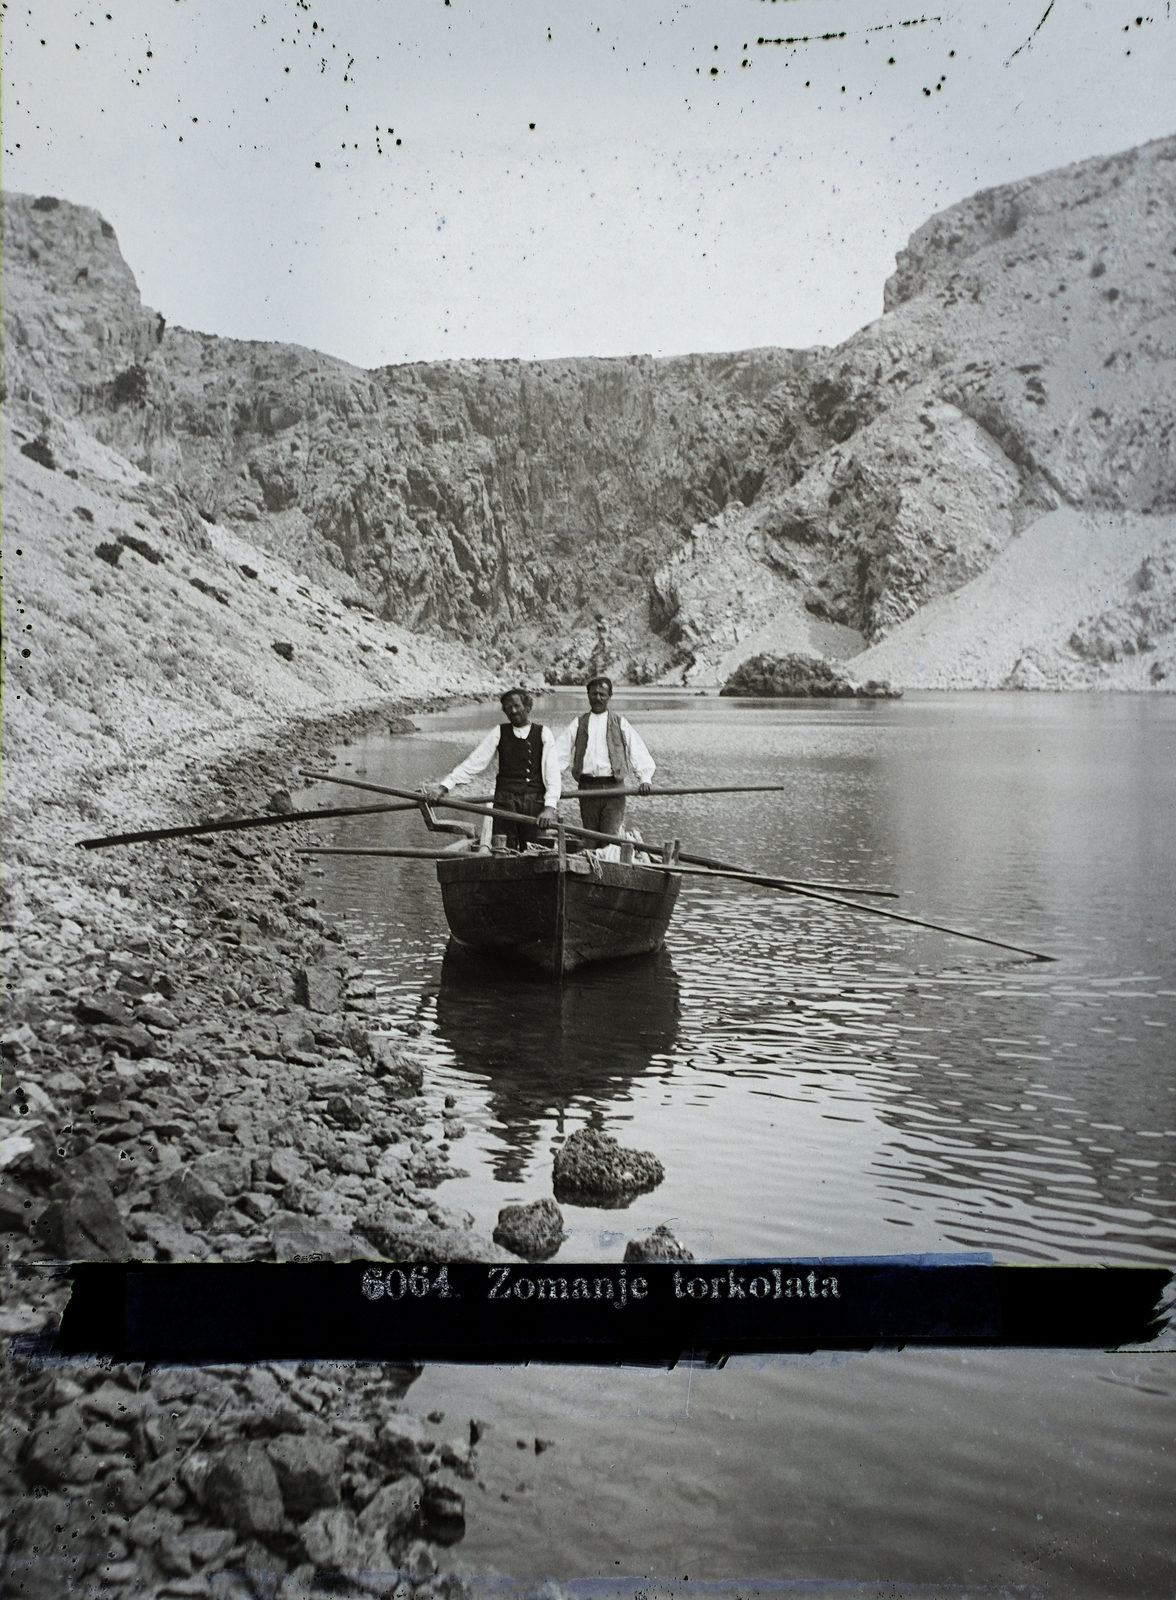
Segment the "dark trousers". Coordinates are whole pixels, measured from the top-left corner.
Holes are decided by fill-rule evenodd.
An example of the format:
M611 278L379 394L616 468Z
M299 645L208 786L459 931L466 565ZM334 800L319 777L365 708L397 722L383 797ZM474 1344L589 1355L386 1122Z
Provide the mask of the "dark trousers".
M544 790L524 788L513 790L496 787L493 803L494 809L511 811L536 818L544 808ZM537 837L537 829L533 826L513 823L499 818L493 818L493 834L505 834L508 848L521 851Z
M621 796L609 798L580 798L579 803L581 824L584 828L603 833L619 834L623 828L626 806L626 797ZM621 787L620 781L610 776L606 778L582 776L576 785L580 789ZM583 848L593 848L595 841L582 841Z

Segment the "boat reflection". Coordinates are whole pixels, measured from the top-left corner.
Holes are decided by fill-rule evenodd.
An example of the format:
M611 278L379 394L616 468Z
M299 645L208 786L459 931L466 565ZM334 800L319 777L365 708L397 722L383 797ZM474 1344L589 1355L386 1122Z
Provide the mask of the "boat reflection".
M554 1117L561 1131L564 1113L573 1104L600 1106L627 1098L632 1083L652 1070L672 1071L668 1057L677 1042L680 1013L679 981L668 952L582 968L555 986L544 976L513 968L505 973L501 961L477 956L451 941L443 960L436 1012L436 1036L452 1049L457 1067L490 1087L489 1106L502 1142L492 1156L495 1178L506 1183L521 1180L545 1122Z

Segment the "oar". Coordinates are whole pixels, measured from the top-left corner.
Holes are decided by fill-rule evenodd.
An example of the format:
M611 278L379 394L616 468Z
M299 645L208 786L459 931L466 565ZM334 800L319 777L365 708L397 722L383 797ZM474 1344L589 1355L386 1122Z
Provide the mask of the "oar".
M857 903L837 896L801 889L787 881L752 877L747 874L689 867L667 866L657 863L655 869L675 875L730 879L779 888L804 897L932 930L1005 949L1044 962L1054 962L1057 958L1033 950L922 919L876 907Z
M1045 962L1051 962L1057 959L1039 952L929 921L844 899L840 897L802 887L789 880L777 880L777 885L784 891L867 914L878 916L1008 950ZM453 809L483 816L489 815L499 819L534 827L536 818L491 807L478 807L470 802L446 801L437 803ZM565 834L621 846L635 843L629 839L565 824ZM355 780L336 780L329 775L306 772L306 776L327 781L340 781L402 798L413 798L411 791L357 784ZM715 875L715 869L707 869L707 873L697 874L678 868L683 875ZM674 870L654 862L652 870Z
M884 887L868 885L862 886L856 885L848 886L816 880L786 880L772 879L773 884L785 881L799 888L866 895L874 897L899 898L898 892ZM683 852L680 856L680 860L693 866L706 867L715 871L747 877L755 881L760 881L751 869L705 857Z
M646 796L638 787L615 787L568 791L561 794L560 799L594 799L638 796L652 798L690 795L765 792L782 792L789 786L773 784L769 785L747 785L668 787L651 788ZM318 773L301 767L300 772L302 776L320 781L326 781L379 793L395 794L408 793L330 774ZM464 804L482 805L491 803L493 796L476 796L464 796ZM439 801L434 804L449 803Z
M588 790L573 790L561 793L561 799L604 799L618 797L633 797L654 798L670 796L766 792L782 792L790 786L777 784L765 785L739 785L672 787L651 787L646 793L635 787L594 787Z
M892 898L899 898L896 892L880 886L848 886L820 881L787 879L797 887ZM396 796L407 796L411 792L302 769L302 776L372 792ZM427 804L510 819L509 814L496 811L480 797L469 797L463 801L445 800L429 802L419 795L417 804ZM784 786L738 786L702 789L685 788L656 791L652 793L682 795L702 793L777 792ZM680 859L691 864L737 873L746 873L746 869L709 858L683 854ZM612 790L597 789L561 795L561 799L590 798L612 795L637 795L638 789L619 789ZM574 836L612 843L632 843L617 836L597 833L567 825L565 831ZM533 826L534 818L527 819Z
M756 873L751 869L715 862L682 852L674 863L681 862L698 868L700 875L705 866L709 875L775 888L815 890L846 894L860 894L878 897L899 898L898 892L884 888L849 886L817 881L797 880ZM648 850L649 846L637 846Z
M191 825L126 833L76 841L79 847L91 850L118 845L160 841L174 838L196 836L293 823L418 809L418 801L414 803L387 804L357 807L306 810Z
M417 847L397 847L393 848L305 846L299 848L298 854L321 856L350 856L439 860L477 854L475 850L450 847L446 850Z

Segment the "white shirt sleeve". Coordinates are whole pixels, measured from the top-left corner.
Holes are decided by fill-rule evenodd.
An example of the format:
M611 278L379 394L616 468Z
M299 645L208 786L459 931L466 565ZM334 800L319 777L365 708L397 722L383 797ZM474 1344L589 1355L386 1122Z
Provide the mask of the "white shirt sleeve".
M557 807L561 793L561 766L558 754L557 737L545 724L542 730L542 754L541 769L545 792L544 805L549 808Z
M441 782L441 786L448 791L469 782L486 768L497 753L501 729L497 725L484 738L466 760L453 769Z
M654 761L641 738L623 716L620 720L621 731L626 743L630 763L640 783L651 783L656 769Z
M466 759L440 782L447 791L470 782L486 769L498 751L502 728L495 727ZM560 769L556 752L556 739L550 728L544 725L541 735L542 754L541 771L545 794L544 806L553 807L558 804L561 791ZM517 735L518 730L512 730L512 734Z
M560 772L570 768L574 749L574 741L579 719L577 716L555 737L555 754Z

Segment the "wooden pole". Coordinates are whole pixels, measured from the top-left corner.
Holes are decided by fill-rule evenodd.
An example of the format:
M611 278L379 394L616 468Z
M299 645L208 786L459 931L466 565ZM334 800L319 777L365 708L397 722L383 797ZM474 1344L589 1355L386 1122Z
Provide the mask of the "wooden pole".
M821 881L788 879L795 887L889 898L899 898L895 891L879 886L849 886ZM417 804L438 806L496 817L511 817L515 815L494 810L490 804L479 797L470 797L460 801L447 799L430 803L418 795ZM310 771L303 769L303 775L312 779L394 796L409 796L411 792ZM690 864L711 867L717 870L743 872L751 870L709 858L682 853L680 859ZM571 835L599 842L625 844L624 837L597 833L567 824L566 831ZM760 786L752 786L750 791L743 788L661 791L665 793L759 792ZM593 790L584 793L594 797L604 794L635 794L639 791L619 789L615 791ZM769 792L775 792L782 786L761 786ZM576 794L562 795L561 799L577 798Z
M445 849L432 849L424 847L390 847L386 848L368 847L301 846L297 852L302 855L329 856L348 856L442 860L479 855L477 849L463 849L456 847Z
M1050 962L1057 959L1039 952L961 930L803 887L790 880L772 880L768 885L799 896L835 905L861 913L882 917L1015 952L1043 962ZM480 807L468 802L444 801L439 803L456 810L534 825L534 819L493 807ZM622 845L629 842L622 837L565 824L566 834L603 843ZM388 788L376 791L396 796L413 799L412 792ZM712 868L692 875L729 875L726 871ZM669 868L656 863L650 870L687 872L682 868ZM311 777L321 776L328 781L335 781L327 775L306 774ZM742 879L750 875L734 874Z
M1054 962L1056 958L1030 949L882 908L862 904L836 896L799 889L787 880L774 880L735 872L677 866L666 869L658 866L657 870L667 870L675 875L731 879L751 884L777 888L812 899L919 927L986 944L1027 956L1042 962Z
M561 799L632 797L653 798L707 794L782 792L789 786L777 784L761 785L736 785L651 788L647 796L643 796L637 787L594 788L588 791L574 790L561 794ZM399 793L403 792L330 774L316 772L301 768L301 774L306 777L380 793ZM465 804L490 804L493 796L466 796Z
M312 821L413 810L417 809L419 802L340 808L330 808L291 812L183 826L132 832L77 841L78 846L90 850L146 842L157 842L175 838L192 837L307 821Z
M871 885L854 885L848 886L825 881L799 880L783 880L797 887L837 893L848 893L885 898L900 898L898 892L881 886ZM680 860L691 865L711 868L712 870L754 877L755 873L753 869L682 851Z

